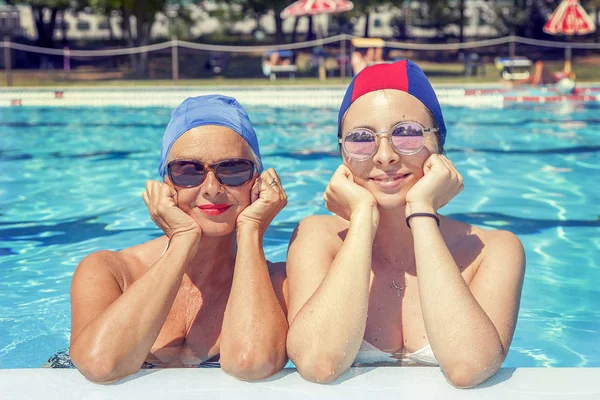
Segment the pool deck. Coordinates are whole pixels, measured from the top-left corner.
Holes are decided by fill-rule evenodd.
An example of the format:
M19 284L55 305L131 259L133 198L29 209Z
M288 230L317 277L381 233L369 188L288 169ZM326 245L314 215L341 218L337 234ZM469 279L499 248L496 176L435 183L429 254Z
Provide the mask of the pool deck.
M276 86L228 87L209 86L205 87L158 87L100 88L96 87L58 88L15 88L0 90L0 107L30 106L37 107L175 107L187 97L213 93L217 92L234 97L244 106L297 107L302 106L315 107L338 108L345 91L345 86ZM567 95L560 94L552 87L531 89L526 87L514 89L499 85L490 84L480 87L439 85L435 86L440 104L452 106L502 108L508 105L518 103L558 103L567 101L572 102L600 102L600 85L579 85L575 93Z
M307 382L293 369L286 369L267 380L256 382L242 382L228 375L220 369L164 369L144 370L115 384L101 385L90 383L77 370L59 369L0 369L0 395L2 399L108 399L187 399L216 398L222 400L243 398L248 400L325 398L329 400L338 399L484 399L554 399L600 399L600 368L503 368L493 377L476 388L468 389L456 389L446 382L440 369L436 367L354 367L333 383L324 385Z

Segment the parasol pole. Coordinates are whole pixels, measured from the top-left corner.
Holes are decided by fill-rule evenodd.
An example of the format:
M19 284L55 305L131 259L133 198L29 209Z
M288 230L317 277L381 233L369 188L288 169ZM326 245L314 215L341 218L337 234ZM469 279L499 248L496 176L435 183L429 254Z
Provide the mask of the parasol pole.
M340 47L341 45L341 60L340 65L341 73L340 71L341 79L345 81L346 75L346 41L345 37L341 39Z
M323 43L323 31L318 24L316 29L317 31L317 35L318 45L320 50L318 56L318 72L320 81L325 81L326 79L325 60L323 56L324 52Z

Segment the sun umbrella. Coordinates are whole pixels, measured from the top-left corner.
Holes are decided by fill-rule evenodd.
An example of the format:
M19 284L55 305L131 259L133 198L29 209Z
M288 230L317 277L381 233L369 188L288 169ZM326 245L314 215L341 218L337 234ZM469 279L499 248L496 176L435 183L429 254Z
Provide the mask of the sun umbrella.
M354 5L351 1L345 0L298 0L283 10L280 14L281 18L298 17L344 12L353 9ZM319 76L320 80L324 80L325 76L324 61L322 56L319 56ZM345 70L342 66L342 77L345 77ZM320 33L317 28L317 37L320 38Z
M580 4L578 0L564 0L549 18L542 30L548 34L557 35L561 34L566 35L584 35L594 32L596 28L592 19L586 12Z
M352 2L347 0L299 0L284 9L280 14L281 18L296 17L334 13L344 12L353 9L354 6Z
M543 28L544 32L554 35L565 35L569 36L578 35L584 35L594 32L596 28L594 22L577 0L563 0L556 10L552 14ZM571 49L568 45L565 49L565 57L570 67L571 53Z

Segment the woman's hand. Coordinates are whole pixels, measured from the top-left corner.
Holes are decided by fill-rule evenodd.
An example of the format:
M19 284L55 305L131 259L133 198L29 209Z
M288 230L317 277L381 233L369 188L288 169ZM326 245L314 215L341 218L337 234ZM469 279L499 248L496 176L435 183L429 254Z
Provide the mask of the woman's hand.
M238 215L237 222L237 227L249 225L253 225L259 229L262 234L277 214L284 208L287 203L287 196L282 186L279 178L274 169L270 168L260 175L255 181L251 191L251 204Z
M177 191L172 187L162 182L149 180L146 184L146 189L142 195L152 219L156 224L165 234L170 240L175 234L189 233L202 234L201 228L196 221L177 206Z
M353 175L349 168L342 164L337 169L330 180L323 197L326 203L326 209L349 221L352 214L362 207L369 209L376 213L376 220L378 219L377 202L374 196L366 189L355 183Z
M405 212L407 216L417 212L426 212L435 213L440 208L447 204L450 200L460 193L464 187L462 176L456 169L451 161L442 155L436 154L432 154L425 162L423 167L424 175L408 192L406 198L406 207Z

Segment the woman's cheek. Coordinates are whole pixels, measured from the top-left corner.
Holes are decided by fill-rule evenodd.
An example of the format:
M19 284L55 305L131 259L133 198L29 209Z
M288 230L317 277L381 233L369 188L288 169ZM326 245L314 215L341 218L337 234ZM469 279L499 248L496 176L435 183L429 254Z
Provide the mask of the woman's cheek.
M195 203L194 205L195 196L189 193L185 190L177 190L177 207L179 208L187 214L191 214L189 213L196 208Z

